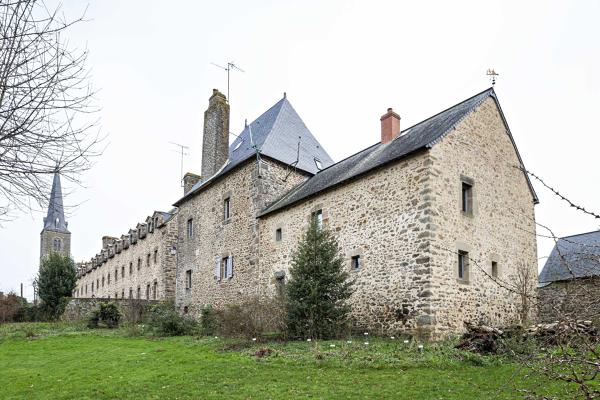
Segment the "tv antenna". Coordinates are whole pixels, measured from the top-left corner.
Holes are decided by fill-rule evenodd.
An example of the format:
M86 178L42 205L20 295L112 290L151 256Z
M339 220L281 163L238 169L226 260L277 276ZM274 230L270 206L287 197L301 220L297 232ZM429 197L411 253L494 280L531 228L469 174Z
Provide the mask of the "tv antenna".
M492 86L494 86L496 82L496 77L500 75L494 71L496 70L492 69L488 69L486 72L486 75L490 78Z
M237 70L241 72L246 72L240 68L231 61L232 62L228 62L226 67L218 64L214 63L211 62L211 64L226 71L227 73L227 101L229 101L230 81L230 72L233 70Z
M183 176L183 164L184 156L186 156L190 154L184 151L189 149L188 145L187 147L181 144L173 142L169 142L169 143L178 147L179 147L179 150L171 150L171 151L179 153L181 157L180 166L180 177L181 175L180 181L181 187L184 187Z

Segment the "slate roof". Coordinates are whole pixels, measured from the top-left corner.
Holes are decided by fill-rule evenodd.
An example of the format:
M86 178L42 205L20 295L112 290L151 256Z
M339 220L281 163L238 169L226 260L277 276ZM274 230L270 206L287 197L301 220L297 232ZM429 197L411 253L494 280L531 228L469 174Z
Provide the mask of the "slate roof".
M53 183L50 196L47 215L44 219L44 226L43 230L49 230L58 232L69 233L64 214L63 199L59 173L55 172L53 179Z
M397 138L386 144L378 143L335 164L321 171L286 194L263 211L259 216L263 216L290 206L323 191L360 176L374 169L407 156L419 150L430 148L440 140L464 118L487 98L492 97L497 103L510 138L514 146L514 141L506 123L493 88L490 88L409 128L402 131ZM528 177L526 177L535 202L537 203L537 197Z
M600 231L592 232L569 236L558 239L538 278L540 284L577 278L596 276L600 276Z
M308 129L285 96L245 128L230 146L228 162L213 176L196 183L184 197L176 202L175 207L180 204L214 180L226 174L247 160L256 157L256 149L260 149L261 156L266 156L286 164L294 164L295 167L312 175L320 171L314 159L320 160L321 169L332 165L333 161ZM301 146L298 152L298 142Z

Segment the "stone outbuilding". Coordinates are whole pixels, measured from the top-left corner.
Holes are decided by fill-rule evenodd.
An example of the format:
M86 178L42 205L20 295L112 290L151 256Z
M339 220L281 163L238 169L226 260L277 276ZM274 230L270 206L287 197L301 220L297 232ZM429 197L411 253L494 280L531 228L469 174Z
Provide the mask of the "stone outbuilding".
M538 278L539 317L542 322L548 322L567 318L600 320L600 230L586 233L563 237L558 239Z

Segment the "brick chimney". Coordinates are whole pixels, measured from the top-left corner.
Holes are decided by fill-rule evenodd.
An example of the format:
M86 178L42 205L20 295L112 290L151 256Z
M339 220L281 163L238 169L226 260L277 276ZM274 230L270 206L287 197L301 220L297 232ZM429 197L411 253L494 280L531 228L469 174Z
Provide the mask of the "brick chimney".
M184 195L187 194L196 183L201 180L201 176L194 174L190 172L188 172L184 175L183 179L184 189Z
M396 138L400 133L400 116L391 109L393 108L388 108L387 113L383 115L380 119L381 123L381 143L384 144L389 142Z
M210 178L224 165L228 158L229 152L229 105L224 94L213 88L213 93L209 100L209 105L204 114L204 125L202 155L202 169L201 173L204 178Z

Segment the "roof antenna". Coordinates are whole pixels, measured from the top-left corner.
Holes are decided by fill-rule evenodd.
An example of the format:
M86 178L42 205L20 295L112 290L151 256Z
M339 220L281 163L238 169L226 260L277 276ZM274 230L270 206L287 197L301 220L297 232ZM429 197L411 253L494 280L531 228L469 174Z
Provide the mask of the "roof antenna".
M286 182L292 171L292 166L294 171L295 171L298 163L299 163L299 157L301 141L301 136L298 137L297 152L297 157L295 161L288 165L288 172L283 180L285 182Z
M181 156L180 169L181 179L180 181L181 187L184 187L183 176L183 164L184 156L189 155L190 154L184 151L190 148L189 147L184 145L173 142L169 142L169 143L179 147L179 150L171 150L171 151L179 153Z
M493 67L492 69L488 69L486 72L486 74L489 78L491 82L492 86L494 86L496 82L496 77L500 75L494 71Z
M246 72L240 68L236 65L235 65L233 61L231 61L227 63L227 67L214 63L211 62L211 64L226 71L227 73L227 100L229 103L230 95L230 72L233 70L237 70L241 72Z

